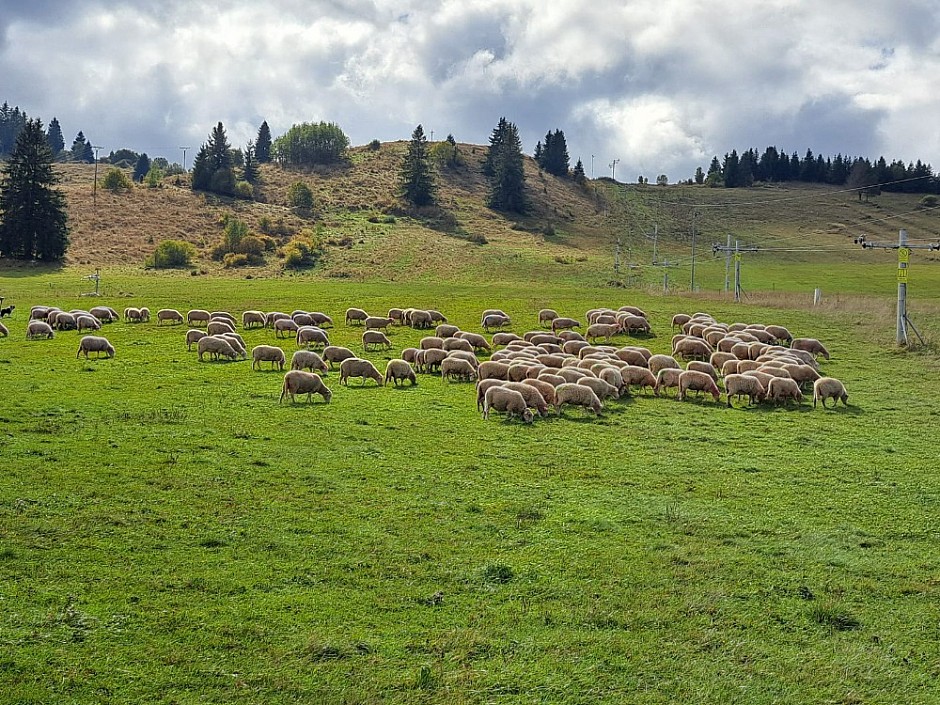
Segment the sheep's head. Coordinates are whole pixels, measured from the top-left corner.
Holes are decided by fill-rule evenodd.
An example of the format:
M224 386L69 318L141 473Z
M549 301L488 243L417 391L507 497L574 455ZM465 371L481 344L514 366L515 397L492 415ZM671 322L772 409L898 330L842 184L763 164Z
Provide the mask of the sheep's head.
M522 414L522 418L525 423L530 424L534 421L534 416L530 408L525 408Z

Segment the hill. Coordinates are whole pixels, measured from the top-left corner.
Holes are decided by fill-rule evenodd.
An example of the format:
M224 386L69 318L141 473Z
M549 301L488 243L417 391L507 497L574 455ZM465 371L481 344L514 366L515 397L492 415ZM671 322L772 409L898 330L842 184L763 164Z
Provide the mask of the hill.
M464 165L439 172L439 209L407 214L396 200L397 172L407 142L384 143L379 149L353 148L346 164L302 171L264 164L256 202L228 199L191 191L185 179L170 178L159 188L136 187L129 193L114 194L93 188L94 166L68 164L59 167L69 206L73 243L67 263L91 266L141 266L158 242L171 237L196 244L203 260L197 265L208 272L222 269L208 258L228 214L234 214L254 230L272 232L281 243L304 228L315 230L326 245L325 256L309 276L358 280L477 281L483 271L498 271L503 280L633 285L656 289L667 275L670 288L687 289L691 286L692 240L695 232L696 289L719 292L724 282L725 258L712 253L712 243L740 240L742 245L774 248L771 252L748 256L744 268L748 290L817 288L848 293L870 292L890 294L893 273L886 260L892 255L861 250L853 240L863 233L870 240L896 242L898 228L906 228L913 240L936 241L940 227L940 212L923 206L919 195L887 193L861 201L855 193L820 185L788 184L729 190L686 185L660 186L624 184L601 178L585 186L541 172L531 158L524 160L531 209L523 218L486 208L487 185L480 168L486 147L460 144ZM303 218L287 206L287 190L296 180L306 183L315 195L315 212ZM268 267L249 269L253 276L270 276L282 271L276 256L270 255ZM800 266L798 278L779 276L779 267ZM621 268L614 271L615 242L621 240ZM921 252L916 262L937 261L937 253ZM654 256L671 264L669 268L653 265ZM658 232L655 254L651 233Z

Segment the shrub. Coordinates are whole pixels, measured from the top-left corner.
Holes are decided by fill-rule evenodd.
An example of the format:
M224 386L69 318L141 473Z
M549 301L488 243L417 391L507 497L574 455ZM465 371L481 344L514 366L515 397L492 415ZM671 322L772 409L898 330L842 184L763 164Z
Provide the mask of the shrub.
M259 258L263 257L264 247L264 242L259 238L253 235L244 236L233 251L239 254L243 254L250 257L255 257Z
M251 199L254 194L254 190L251 184L247 181L242 180L235 183L234 192L236 197L244 199Z
M259 221L258 227L260 231L265 234L272 234L272 226L270 218L267 216L262 216Z
M289 205L294 208L306 211L312 210L314 204L312 190L304 183L298 180L289 187L287 196Z
M487 238L482 234L472 234L467 237L468 241L475 244L483 245L488 244Z
M315 266L322 254L322 247L316 235L306 232L291 240L278 254L284 258L284 268L289 269L301 269Z
M150 188L156 188L162 185L165 174L160 168L152 165L144 178L144 183Z
M194 246L188 242L176 240L164 240L157 247L147 262L148 266L155 268L184 268L189 266L192 260L197 254Z
M271 150L278 160L290 165L303 166L332 163L344 159L349 140L336 123L319 122L321 123L304 123L292 126L288 132L275 140Z
M381 142L377 139L373 139L368 145L368 149L371 151L378 151L381 147Z
M122 169L112 166L102 178L101 183L102 188L115 193L123 190L128 191L132 189L133 184L129 176Z
M248 255L229 252L224 256L223 261L224 268L235 268L248 265L249 263L249 259Z
M940 201L936 195L925 195L921 200L919 204L920 208L933 208L937 207Z

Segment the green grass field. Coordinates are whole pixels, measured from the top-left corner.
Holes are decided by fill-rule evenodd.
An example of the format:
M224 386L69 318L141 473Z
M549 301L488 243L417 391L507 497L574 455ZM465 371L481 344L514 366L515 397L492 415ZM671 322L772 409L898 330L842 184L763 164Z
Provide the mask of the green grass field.
M834 357L822 369L846 382L852 406L836 410L744 408L639 395L609 404L599 420L575 410L528 425L478 416L472 385L448 384L424 374L415 388L340 387L336 372L327 376L333 403L278 404L281 373L250 370L250 362L199 363L183 342L185 326L115 323L103 331L118 350L115 360L76 360L78 334L63 332L50 342L23 339L30 304L90 307L80 270L11 270L0 275L1 294L18 306L0 355L0 703L666 703L933 703L940 673L940 562L937 551L940 490L932 439L940 365L932 347L905 353L893 347L891 262L874 278L863 263L843 269L838 287L820 284L803 268L754 264L754 276L794 295L757 294L744 305L607 287L581 263L555 266L546 258L525 281L525 266L512 261L483 280L456 271L453 284L435 280L364 283L309 276L244 279L105 270L103 304L124 306L325 311L338 321L330 340L360 350L358 329L342 325L344 308L435 307L464 329L479 331L479 311L497 305L512 315L516 333L531 329L542 305L582 319L588 307L634 303L649 312L656 337L639 339L656 352L669 351L671 314L705 309L724 321L777 322L826 342ZM423 336L409 329L393 329L394 351L366 356L380 364ZM820 308L807 307L813 284L833 293ZM243 332L248 345L276 342L272 331ZM929 300L919 312L929 334L938 320Z

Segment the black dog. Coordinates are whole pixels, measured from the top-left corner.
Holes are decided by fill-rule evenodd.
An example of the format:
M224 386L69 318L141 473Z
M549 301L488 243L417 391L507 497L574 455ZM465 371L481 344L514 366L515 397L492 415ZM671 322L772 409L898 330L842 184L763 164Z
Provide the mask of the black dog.
M11 306L0 308L0 318L12 315L16 305L11 305Z

